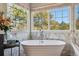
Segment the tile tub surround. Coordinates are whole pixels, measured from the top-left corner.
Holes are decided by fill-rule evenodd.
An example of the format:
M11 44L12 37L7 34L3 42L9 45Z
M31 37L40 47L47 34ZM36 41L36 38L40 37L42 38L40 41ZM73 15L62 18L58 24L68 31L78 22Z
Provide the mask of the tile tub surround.
M66 44L61 54L61 56L74 56L74 51L71 45L70 44ZM12 50L10 49L5 49L4 51L4 55L7 56L11 56L10 51ZM13 56L18 56L18 51L17 47L15 48L13 48ZM24 51L22 47L21 45L20 56L25 56Z

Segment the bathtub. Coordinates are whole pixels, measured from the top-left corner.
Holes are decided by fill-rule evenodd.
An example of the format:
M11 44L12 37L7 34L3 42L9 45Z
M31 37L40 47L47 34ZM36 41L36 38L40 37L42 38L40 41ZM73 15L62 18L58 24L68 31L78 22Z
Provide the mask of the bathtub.
M30 56L60 56L65 45L65 42L64 41L56 40L27 40L20 43L22 44L24 51L25 55Z

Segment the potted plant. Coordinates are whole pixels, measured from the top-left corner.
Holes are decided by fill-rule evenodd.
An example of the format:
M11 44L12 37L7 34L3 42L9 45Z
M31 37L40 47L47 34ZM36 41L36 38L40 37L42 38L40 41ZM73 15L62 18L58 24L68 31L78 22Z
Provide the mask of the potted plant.
M3 30L5 32L5 36L7 40L7 31L12 28L12 20L11 22L10 18L7 18L3 16L3 12L0 12L0 30Z

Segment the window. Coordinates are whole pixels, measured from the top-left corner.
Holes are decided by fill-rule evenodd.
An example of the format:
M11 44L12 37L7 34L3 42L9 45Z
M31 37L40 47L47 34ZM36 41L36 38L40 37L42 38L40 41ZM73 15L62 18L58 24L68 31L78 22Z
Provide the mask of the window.
M33 16L34 28L32 29L37 30L43 29L41 30L47 30L48 28L48 11L43 10L45 11L34 12Z
M27 10L23 8L22 7L17 5L18 4L11 4L13 5L9 6L10 11L9 9L10 14L9 12L9 16L13 21L14 25L14 29L15 28L19 30L26 30L27 28Z
M57 8L51 9L49 10L49 14L50 16L49 15L50 19L50 30L68 30L69 28L69 8L68 7L64 7L62 8Z
M65 6L66 7L60 7L49 9L45 11L44 9L44 11L40 11L34 12L33 16L34 28L32 29L37 30L43 29L44 30L48 30L48 28L51 30L69 30L70 26L68 25L70 25L69 12L69 7ZM49 24L49 25L48 26L48 24ZM49 26L50 26L50 27L49 28Z
M75 9L75 13L77 14L75 14L76 18L76 29L79 30L79 5L77 5Z

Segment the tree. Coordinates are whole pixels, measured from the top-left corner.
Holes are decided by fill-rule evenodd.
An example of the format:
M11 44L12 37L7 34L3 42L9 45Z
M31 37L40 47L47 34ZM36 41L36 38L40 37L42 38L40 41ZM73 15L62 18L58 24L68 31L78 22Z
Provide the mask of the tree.
M18 30L21 26L18 25L26 24L27 23L27 11L25 10L21 7L19 9L19 6L15 4L14 3L12 7L11 5L11 10L12 14L11 14L14 18L13 17L14 24L14 28L15 26ZM25 26L22 26L24 27L20 29L24 30L22 29L25 28ZM26 26L27 26L28 25L26 25Z
M63 30L69 29L69 24L68 24L63 21L62 21L60 25L60 29Z
M77 19L76 22L76 28L79 29L79 19Z
M12 15L19 18L20 20L24 20L28 18L26 18L27 16L27 12L25 11L23 10L25 9L19 8L15 5L13 5L12 10Z
M38 25L36 27L39 27L40 26L41 29L48 29L48 26L47 26L48 25L48 12L47 11L42 11L34 14L34 18L35 20L34 20L34 24ZM40 22L40 21L42 21ZM36 18L36 19L35 18Z
M53 20L50 21L51 29L51 30L55 30L59 29L59 23L57 21Z

